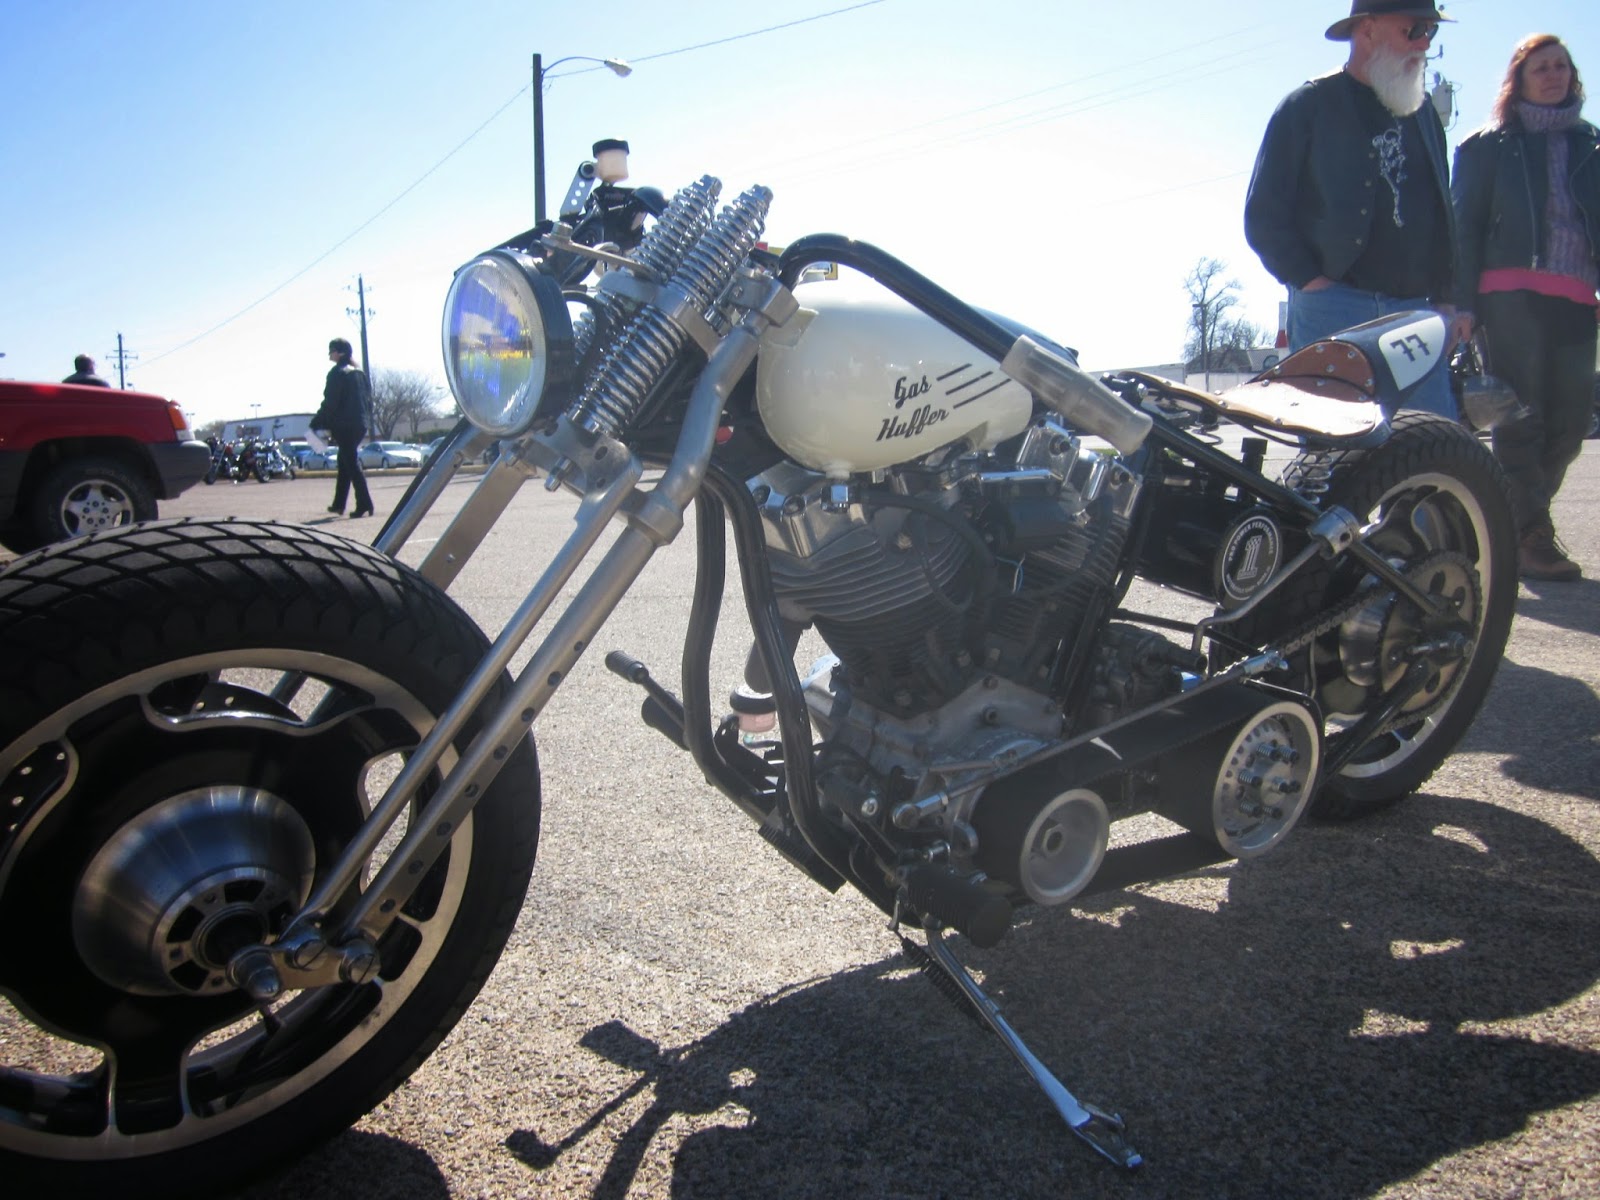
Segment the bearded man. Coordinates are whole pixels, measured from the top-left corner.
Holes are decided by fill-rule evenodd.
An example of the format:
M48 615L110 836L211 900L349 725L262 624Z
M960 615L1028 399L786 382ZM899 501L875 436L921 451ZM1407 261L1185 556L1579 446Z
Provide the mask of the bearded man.
M1442 122L1426 94L1424 74L1428 49L1446 16L1433 4L1404 0L1354 0L1350 15L1325 31L1329 40L1350 42L1349 59L1341 70L1304 83L1285 98L1270 119L1254 167L1245 205L1245 236L1270 273L1287 286L1289 347L1294 351L1352 325L1401 311L1435 308L1447 318L1451 344L1462 332L1450 302L1454 295L1454 225ZM1457 414L1446 371L1436 371L1410 404L1453 417ZM1443 358L1449 345L1436 348Z

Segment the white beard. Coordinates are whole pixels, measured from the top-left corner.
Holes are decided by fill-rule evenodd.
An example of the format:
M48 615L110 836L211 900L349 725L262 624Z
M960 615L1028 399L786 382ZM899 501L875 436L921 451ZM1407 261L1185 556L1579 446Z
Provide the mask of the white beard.
M1397 117L1409 116L1420 109L1426 98L1424 83L1426 60L1426 54L1396 52L1385 46L1374 49L1367 65L1371 86L1385 108Z

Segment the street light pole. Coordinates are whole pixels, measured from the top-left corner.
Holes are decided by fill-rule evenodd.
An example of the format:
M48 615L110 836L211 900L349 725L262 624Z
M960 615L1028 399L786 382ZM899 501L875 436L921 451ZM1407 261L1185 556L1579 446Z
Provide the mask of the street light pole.
M625 77L631 73L632 67L623 60L615 58L596 58L578 55L564 57L544 67L541 54L533 53L532 59L535 219L536 224L546 219L543 116L542 98L545 80L548 70L567 62L582 61L601 64L620 77Z
M545 200L543 113L542 95L543 91L543 77L542 56L535 52L532 57L533 93L534 180L535 224L542 222L546 217Z

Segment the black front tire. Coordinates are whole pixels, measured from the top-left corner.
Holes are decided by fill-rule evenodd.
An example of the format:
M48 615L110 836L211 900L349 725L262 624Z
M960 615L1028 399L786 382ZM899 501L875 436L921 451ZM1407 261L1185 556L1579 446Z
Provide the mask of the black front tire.
M65 460L48 472L33 498L33 523L42 544L89 534L157 517L157 503L151 486L135 469L115 458L92 456Z
M1395 417L1393 437L1374 447L1302 454L1285 470L1284 483L1303 492L1324 494L1324 507L1339 505L1370 526L1367 541L1394 565L1409 570L1428 560L1447 564L1421 581L1426 590L1455 596L1473 627L1470 652L1441 676L1436 694L1443 700L1415 710L1426 715L1362 745L1338 775L1324 781L1310 811L1330 819L1352 819L1398 801L1423 786L1458 744L1485 700L1508 639L1517 591L1514 523L1505 479L1491 452L1463 425L1427 413L1403 412ZM1383 690L1351 663L1368 663L1375 648L1403 650L1400 641L1412 634L1405 606L1347 555L1308 568L1237 628L1244 640L1261 646L1302 627L1319 615L1370 591L1373 600L1361 615L1298 653L1291 665L1297 685L1312 689L1329 720L1329 750L1338 753L1342 738Z
M10 806L0 830L0 996L0 1122L0 1174L17 1195L213 1195L347 1127L407 1078L458 1020L493 968L524 899L539 832L539 779L532 739L524 737L378 943L380 970L372 982L287 990L267 1023L221 970L239 935L271 940L349 841L394 771L431 727L486 651L486 638L444 593L371 548L313 528L233 521L161 521L55 546L17 561L0 578L0 773ZM469 722L441 765L447 769L477 729Z

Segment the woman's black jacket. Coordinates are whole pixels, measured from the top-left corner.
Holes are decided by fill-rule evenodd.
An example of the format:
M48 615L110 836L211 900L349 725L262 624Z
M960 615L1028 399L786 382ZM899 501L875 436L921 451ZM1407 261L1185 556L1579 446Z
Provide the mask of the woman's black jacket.
M1504 128L1489 126L1470 134L1457 148L1451 180L1458 241L1459 308L1474 308L1479 277L1486 270L1502 268L1546 269L1546 203L1548 196L1548 136L1565 136L1568 140L1568 182L1588 236L1591 255L1600 260L1600 131L1586 121L1555 135L1527 132L1518 122Z

